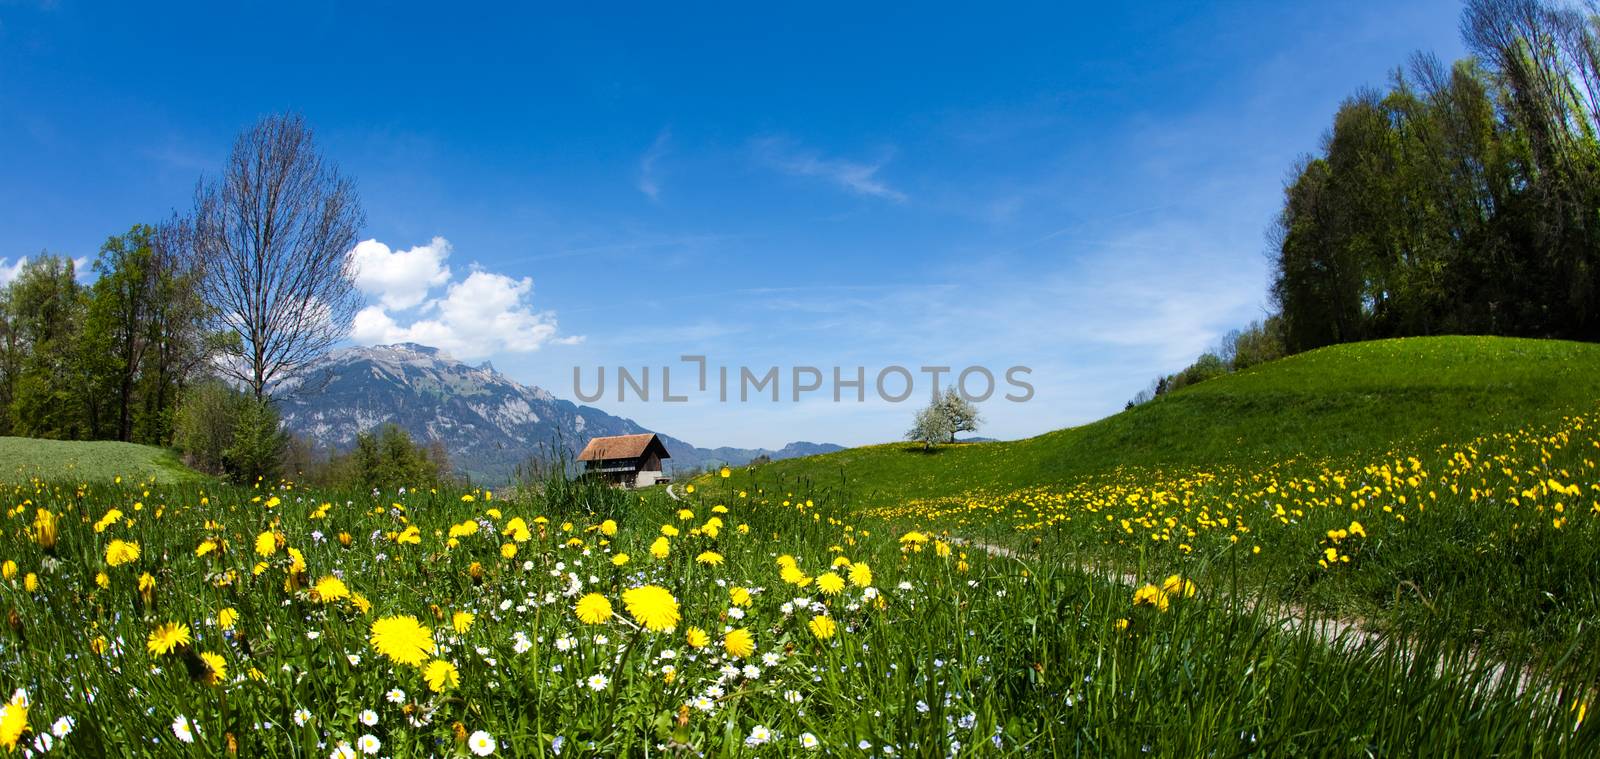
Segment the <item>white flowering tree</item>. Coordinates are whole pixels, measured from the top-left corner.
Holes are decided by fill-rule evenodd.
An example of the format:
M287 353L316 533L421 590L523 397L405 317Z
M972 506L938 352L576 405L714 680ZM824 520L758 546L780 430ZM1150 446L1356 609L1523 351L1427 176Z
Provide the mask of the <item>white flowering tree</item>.
M952 385L936 403L949 424L949 442L955 442L955 434L962 432L975 432L983 421L974 405L959 393Z

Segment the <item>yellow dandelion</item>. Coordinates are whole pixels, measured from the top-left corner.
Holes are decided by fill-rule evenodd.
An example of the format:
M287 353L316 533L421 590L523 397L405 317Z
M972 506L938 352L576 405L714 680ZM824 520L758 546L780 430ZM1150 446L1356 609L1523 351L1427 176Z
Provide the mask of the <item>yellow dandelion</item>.
M29 707L30 703L25 693L19 691L0 711L0 746L4 747L8 753L14 749L23 734L29 729L28 722Z
M604 596L597 593L589 593L579 600L575 608L576 613L580 621L586 624L602 624L608 621L613 615L612 605Z
M675 626L680 619L678 602L667 589L652 584L625 591L622 596L623 603L634 620L651 631L660 632Z
M105 562L112 567L118 567L138 560L141 552L138 542L125 541L120 539L115 539L108 544L105 553Z
M721 565L724 561L724 557L720 554L709 550L701 553L695 559L697 563L715 566Z
M1162 586L1163 592L1175 596L1180 596L1185 598L1192 597L1197 593L1197 587L1193 582L1175 574L1167 577Z
M844 579L834 572L830 571L823 573L816 578L817 588L827 595L836 595L844 588L846 583Z
M821 640L826 640L831 638L835 635L837 628L836 622L829 617L822 615L812 616L812 618L808 624L808 628L815 637Z
M723 643L724 650L731 656L738 658L749 657L755 650L753 635L746 629L740 628L730 631L725 635Z
M376 652L398 663L413 666L420 666L437 651L431 631L411 615L386 617L376 620L371 624L369 641Z
M350 597L350 591L342 579L332 575L327 575L318 580L310 592L312 600L322 603L330 603Z
M204 672L201 676L201 680L206 684L214 686L221 684L226 678L227 674L226 661L221 655L210 652L202 652L199 656L204 665Z
M697 627L690 627L686 632L686 644L693 648L702 648L709 644L710 638L708 634L703 630Z
M460 683L460 676L457 667L449 661L438 659L429 663L425 669L423 675L431 691L438 693L450 688L458 687Z
M147 650L152 655L166 655L179 648L191 644L191 629L184 623L172 622L158 627L150 633L147 643Z
M457 634L465 634L469 631L476 619L476 615L470 612L464 611L457 611L452 616L452 626Z

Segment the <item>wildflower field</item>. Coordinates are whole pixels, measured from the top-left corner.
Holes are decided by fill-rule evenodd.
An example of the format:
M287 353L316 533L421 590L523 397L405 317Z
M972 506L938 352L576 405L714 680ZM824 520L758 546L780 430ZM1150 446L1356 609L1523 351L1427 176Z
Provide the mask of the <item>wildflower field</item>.
M553 481L539 492L508 498L485 492L308 493L296 489L33 483L9 487L4 529L2 684L13 695L0 722L0 744L10 751L75 755L412 756L885 755L1139 754L1394 754L1453 747L1521 754L1584 755L1594 740L1594 725L1583 723L1591 682L1530 687L1426 634L1401 647L1367 643L1342 646L1279 628L1260 606L1248 607L1217 584L1180 577L1178 556L1150 562L1149 585L1135 590L1074 569L1065 551L1005 557L963 546L932 530L899 529L886 515L857 521L824 504L739 487L741 475L713 479L677 501Z
M970 472L947 470L948 492L876 498L890 483L806 478L779 464L713 473L673 489L629 493L559 476L512 492L456 490L309 491L285 482L248 487L142 479L25 479L5 485L0 523L0 751L26 756L1014 756L1018 755L1249 756L1485 755L1592 756L1599 752L1595 626L1600 582L1600 417L1591 405L1556 414L1501 414L1372 447L1304 441L1305 455L1242 454L1160 465L1139 459L1053 482L956 487Z

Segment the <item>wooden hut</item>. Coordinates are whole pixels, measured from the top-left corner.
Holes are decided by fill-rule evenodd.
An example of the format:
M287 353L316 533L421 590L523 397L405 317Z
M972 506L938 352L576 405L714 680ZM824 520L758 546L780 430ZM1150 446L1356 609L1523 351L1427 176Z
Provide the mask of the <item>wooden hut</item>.
M642 487L671 481L663 472L662 460L671 457L655 433L638 434L591 438L577 459L583 463L585 475L601 478L618 486L628 488Z

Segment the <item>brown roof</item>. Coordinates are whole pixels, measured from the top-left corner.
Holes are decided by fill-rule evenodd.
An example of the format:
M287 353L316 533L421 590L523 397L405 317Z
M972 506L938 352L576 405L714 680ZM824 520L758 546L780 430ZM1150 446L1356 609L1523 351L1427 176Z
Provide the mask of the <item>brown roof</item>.
M671 458L664 446L653 433L592 438L577 458L581 461L621 459L642 457L652 444L658 448L662 458Z

